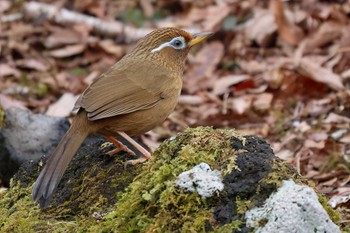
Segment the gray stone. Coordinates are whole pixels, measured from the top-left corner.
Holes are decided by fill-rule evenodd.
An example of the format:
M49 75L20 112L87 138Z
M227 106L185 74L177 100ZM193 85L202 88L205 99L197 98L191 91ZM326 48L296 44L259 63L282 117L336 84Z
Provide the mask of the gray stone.
M29 160L38 160L44 155L48 155L55 147L65 132L67 131L69 124L67 120L63 118L54 117L41 114L34 114L27 110L16 108L10 108L5 111L5 128L0 129L0 133L4 139L4 145L9 152L12 160L16 161L19 163Z
M338 226L334 224L323 207L318 200L318 196L313 189L305 185L299 185L291 180L283 181L283 185L273 194L268 198L263 206L249 210L246 214L247 225L250 227L256 227L256 233L308 233L312 232L317 233L336 233L341 232ZM263 226L259 225L266 220L268 222Z

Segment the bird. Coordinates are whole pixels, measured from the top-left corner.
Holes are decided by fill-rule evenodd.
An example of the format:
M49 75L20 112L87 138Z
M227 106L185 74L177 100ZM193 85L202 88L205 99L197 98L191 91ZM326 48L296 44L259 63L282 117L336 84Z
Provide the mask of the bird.
M87 87L77 100L73 110L74 116L70 127L54 150L48 158L46 163L35 182L32 192L32 200L39 203L40 208L47 208L60 181L71 160L87 136L94 134L100 134L115 145L117 148L107 153L111 155L123 150L133 155L135 153L113 137L118 135L130 142L143 155L139 158L127 161L125 165L141 163L151 159L151 154L130 137L141 135L162 123L174 109L176 105L181 92L186 58L191 48L195 45L203 41L213 34L212 32L190 33L181 29L168 27L154 30L138 41L134 48Z

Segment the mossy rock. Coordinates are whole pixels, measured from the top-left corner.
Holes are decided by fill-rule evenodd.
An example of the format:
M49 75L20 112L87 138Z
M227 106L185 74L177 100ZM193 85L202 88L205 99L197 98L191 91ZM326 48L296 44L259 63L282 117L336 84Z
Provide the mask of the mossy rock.
M281 185L283 180L292 179L297 183L308 183L290 167L275 157L269 145L263 140L257 137L240 135L234 130L215 130L209 127L199 127L194 129L190 128L174 137L164 141L154 153L152 161L133 167L123 168L123 162L128 159L125 154L108 157L104 155L105 149L98 148L102 141L97 141L80 149L66 172L49 209L41 211L36 203L31 202L31 189L40 169L37 163L25 163L11 183L11 188L0 196L0 232L249 232L254 231L245 225L244 214L246 210L259 206ZM198 193L185 191L175 185L178 175L203 162L208 164L212 170L218 170L222 175L223 190L206 199L202 198Z

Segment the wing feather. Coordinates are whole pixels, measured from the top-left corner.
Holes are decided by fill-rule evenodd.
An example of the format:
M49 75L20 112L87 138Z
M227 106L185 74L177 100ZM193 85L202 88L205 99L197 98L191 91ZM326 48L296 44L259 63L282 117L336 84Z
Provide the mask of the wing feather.
M96 120L116 116L150 108L154 106L162 99L161 95L162 95L160 88L155 88L161 79L165 79L166 73L159 71L157 73L151 72L150 64L133 64L138 66L138 70L123 69L117 66L117 64L105 73L97 80L88 87L76 102L74 110L77 110L83 108L88 114L89 120ZM139 66L146 66L142 70L145 72L138 72L141 67Z

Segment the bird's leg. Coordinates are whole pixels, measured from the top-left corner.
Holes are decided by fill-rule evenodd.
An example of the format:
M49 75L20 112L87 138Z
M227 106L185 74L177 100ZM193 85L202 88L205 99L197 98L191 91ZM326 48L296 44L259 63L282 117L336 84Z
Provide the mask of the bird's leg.
M141 152L143 156L137 159L127 161L125 164L125 166L130 165L134 165L136 164L145 162L147 160L151 159L151 153L144 148L129 136L125 133L121 131L116 132L122 137L132 144L137 150Z
M113 137L112 136L108 136L103 134L100 134L116 146L116 149L114 149L110 151L107 152L108 155L111 156L117 153L122 150L130 154L135 156L136 155L135 152L130 149L125 145Z

